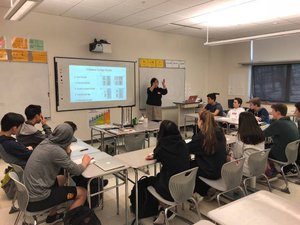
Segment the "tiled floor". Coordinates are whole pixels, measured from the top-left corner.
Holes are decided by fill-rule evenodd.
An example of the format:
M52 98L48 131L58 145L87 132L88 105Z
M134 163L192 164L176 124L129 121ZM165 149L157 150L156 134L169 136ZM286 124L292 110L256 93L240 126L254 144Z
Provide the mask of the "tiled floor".
M104 198L104 209L96 208L95 211L96 214L104 225L107 224L120 225L125 224L125 213L124 200L125 194L123 185L120 189L120 213L118 216L116 213L116 202L115 198L116 194L115 190L112 190L105 193ZM9 225L13 224L16 217L18 213L12 214L8 214L11 206L11 201L7 199L2 189L0 192L0 225ZM289 183L290 189L291 194L286 194L276 190L273 191L274 194L279 195L285 198L295 202L300 203L300 185ZM216 200L211 202L201 202L199 206L200 206L200 211L206 216L207 212L218 207ZM179 209L179 213L183 215L191 220L195 222L198 220L197 215L189 210L188 211L189 206L187 202L185 205L185 212ZM0 161L0 170L1 172L0 179L4 178L3 172L7 165L1 158ZM180 219L174 218L169 224L174 225L184 224ZM112 175L105 178L109 180L108 186L115 183L115 179ZM141 220L145 224L152 224L153 217ZM133 170L129 169L129 178L133 180L134 176ZM257 188L263 190L267 190L267 187L257 184ZM279 180L275 181L274 185L279 185L283 184L283 181ZM133 186L130 182L129 187L129 195ZM133 219L133 214L130 213L130 221L134 220ZM153 167L151 167L149 172L153 173ZM142 172L138 172L140 176L144 175ZM57 224L61 225L64 223L59 223ZM19 224L23 224L20 221Z

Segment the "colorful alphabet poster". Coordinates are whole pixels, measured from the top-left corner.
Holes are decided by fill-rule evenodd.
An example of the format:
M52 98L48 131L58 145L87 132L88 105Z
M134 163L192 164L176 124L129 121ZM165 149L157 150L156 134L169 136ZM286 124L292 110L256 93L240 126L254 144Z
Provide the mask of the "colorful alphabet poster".
M29 49L32 50L44 51L44 44L43 40L33 39L29 39Z
M97 125L110 124L110 109L102 109L100 110L88 110L88 116L89 126Z
M14 37L12 39L12 46L13 48L22 49L28 49L28 43L26 38L22 38Z
M32 51L32 61L34 62L38 62L47 63L47 52Z
M6 49L0 49L0 60L3 61L7 61L8 60L7 53Z
M0 36L0 48L6 48L6 37L4 36Z
M28 61L28 53L27 51L17 50L12 50L12 60L15 61Z

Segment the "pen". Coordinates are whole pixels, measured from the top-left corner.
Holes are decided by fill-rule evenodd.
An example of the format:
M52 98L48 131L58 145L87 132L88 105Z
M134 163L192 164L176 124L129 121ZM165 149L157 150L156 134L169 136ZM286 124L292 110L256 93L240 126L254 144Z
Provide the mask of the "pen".
M80 151L80 152L88 150L88 148L86 148L81 150Z

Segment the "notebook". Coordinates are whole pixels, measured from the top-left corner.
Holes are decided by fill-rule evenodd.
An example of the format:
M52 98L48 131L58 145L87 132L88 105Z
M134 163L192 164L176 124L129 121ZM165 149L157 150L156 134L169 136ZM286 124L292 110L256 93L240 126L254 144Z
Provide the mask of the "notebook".
M196 100L198 96L199 95L193 95L195 96L190 96L188 100L187 99L187 103L194 103Z
M107 171L115 169L126 166L121 162L112 157L108 157L108 158L101 159L94 162L94 165L98 166L100 168L104 171Z

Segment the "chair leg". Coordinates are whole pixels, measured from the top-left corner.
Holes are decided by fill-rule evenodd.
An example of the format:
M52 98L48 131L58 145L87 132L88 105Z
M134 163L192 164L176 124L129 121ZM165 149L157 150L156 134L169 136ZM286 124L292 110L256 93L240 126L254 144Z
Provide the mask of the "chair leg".
M169 222L167 216L168 208L166 208L165 211L164 215L165 219L165 224L168 225L169 225Z
M217 197L218 206L220 207L221 206L220 201L220 196L222 193L222 192L218 194Z
M246 195L244 189L240 186L237 187L242 191L242 192L245 198Z
M265 178L267 182L268 187L270 192L272 192L272 190L269 180L265 174L262 174Z
M287 181L300 185L300 174L298 165L294 162L294 163L291 164L294 165L296 167L298 180L293 181L295 180L286 179L289 180Z
M247 178L243 180L243 184L246 195L248 195L247 186L246 185L246 181L249 179Z
M281 189L281 191L286 193L290 194L290 193L287 180L286 176L283 170L284 166L281 167L282 176L285 182L286 186L285 188Z
M17 225L20 219L21 213L21 212L20 210L15 221L14 225Z
M197 212L197 216L198 215L200 221L202 219L200 211L198 205L196 201L192 196L190 199L194 204L195 204Z
M119 191L118 182L118 178L116 175L116 187L117 185L116 190L117 204L117 215L119 215Z

